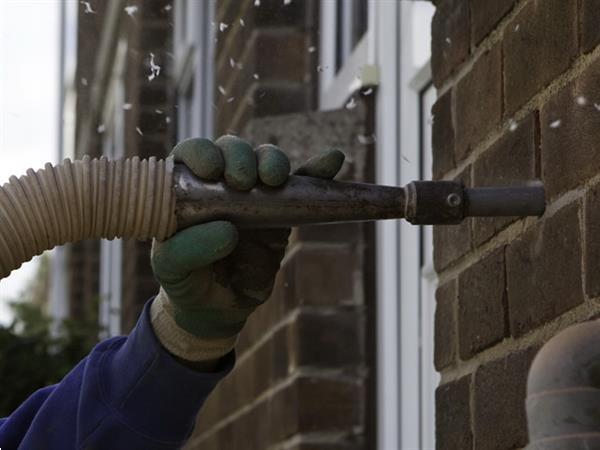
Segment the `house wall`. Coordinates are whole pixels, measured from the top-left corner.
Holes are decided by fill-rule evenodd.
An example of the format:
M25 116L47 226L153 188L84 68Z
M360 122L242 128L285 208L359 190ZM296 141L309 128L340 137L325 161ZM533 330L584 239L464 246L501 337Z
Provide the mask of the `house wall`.
M443 378L436 394L437 446L441 449L511 449L526 446L527 438L524 404L527 371L537 349L552 336L569 325L596 316L600 310L600 283L595 275L600 267L600 245L596 231L599 225L600 151L597 144L600 127L600 59L597 1L529 0L475 1L439 0L432 26L432 72L440 97L433 109L434 178L439 179L459 179L472 186L513 183L538 178L545 183L548 200L547 212L540 218L512 219L471 219L458 226L435 228L435 265L441 281L437 294L435 363Z
M261 0L256 6L254 1L217 0L216 4L215 85L215 135L219 136L227 133L240 134L250 118L311 110L315 109L317 104L318 52L308 52L310 46L318 46L318 14L319 2L314 0L293 1L286 5L281 0Z

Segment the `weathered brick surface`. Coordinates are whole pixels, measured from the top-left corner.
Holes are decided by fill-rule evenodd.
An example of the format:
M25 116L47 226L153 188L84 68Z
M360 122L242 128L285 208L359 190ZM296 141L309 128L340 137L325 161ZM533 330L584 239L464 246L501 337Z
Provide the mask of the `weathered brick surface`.
M471 22L472 30L471 35L473 44L477 45L494 29L507 13L511 10L514 5L516 0L477 0L468 2L471 8Z
M345 245L338 248L324 247L315 248L302 246L295 257L295 296L294 301L298 304L308 305L312 304L327 305L350 304L354 302L354 275L356 261L353 250Z
M319 379L302 377L297 381L298 413L297 431L305 432L328 431L339 431L350 430L361 423L363 402L357 401L363 397L362 385L351 380L337 379Z
M600 62L596 61L577 78L548 101L541 110L542 174L549 196L554 197L564 191L580 185L600 171L600 148L598 144L600 137L600 114L597 108L600 96L600 85L598 81L600 74Z
M502 112L502 74L501 49L499 45L495 45L492 49L480 56L470 71L459 82L455 90L456 116L456 157L457 161L464 159L485 136L500 123Z
M471 449L473 440L471 429L470 391L471 387L471 376L469 375L456 381L439 386L436 391L436 430L436 446L438 450L458 450Z
M585 245L584 249L585 269L585 284L586 294L592 297L596 297L600 296L600 265L600 185L597 184L587 192L585 203L585 220L584 224L585 234Z
M306 366L326 368L347 368L358 365L364 357L364 342L359 321L359 316L356 311L344 311L334 315L303 312L298 316L292 326L291 363L296 367Z
M581 8L579 12L580 16L581 36L581 50L584 52L591 52L600 42L600 16L597 11L600 11L600 0L581 0Z
M522 184L535 178L536 174L537 126L537 118L536 114L531 114L516 125L517 128L503 136L473 164L473 186L499 186L515 184ZM473 238L475 247L486 241L517 218L475 218L473 224Z
M455 167L455 137L452 113L452 91L450 90L439 98L434 105L432 109L433 122L432 126L433 178L438 180L447 172Z
M459 278L458 297L459 352L462 359L468 359L482 350L487 348L503 339L507 329L505 321L506 313L506 294L504 248L501 247L483 259L474 264L462 273Z
M235 420L220 428L213 434L198 434L186 446L187 450L211 448L241 450L263 450L285 440L298 433L333 433L352 429L360 424L362 416L362 402L356 401L364 395L361 384L350 380L317 378L319 377L299 377L284 385L270 396L263 398L250 408L242 412ZM201 426L204 415L204 409L199 419ZM345 445L345 439L341 439L339 445Z
M433 230L434 250L434 263L436 271L440 272L456 260L466 254L472 248L471 225L471 220L464 220L461 224L457 225L434 226ZM463 182L467 186L471 186L470 165L460 173L455 179Z
M455 308L457 299L456 290L456 281L453 280L437 288L436 294L435 328L434 360L435 366L438 371L453 364L456 354L457 337L456 336L456 319Z
M513 336L520 336L554 318L583 302L580 225L578 216L579 208L576 202L564 208L548 219L541 222L535 227L529 230L520 238L510 244L507 250L507 276L510 329Z
M446 0L439 3L432 21L432 59L431 59L433 79L434 83L437 87L441 86L444 81L468 56L470 40L469 33L469 13L468 2L461 0Z
M569 67L578 52L577 21L577 2L560 0L534 0L528 2L507 27L503 41L506 107L506 114L510 116L536 93Z
M474 377L473 425L474 435L474 448L484 450L500 450L524 447L528 442L525 409L526 385L528 369L538 348L531 348L526 350L518 351L498 360L486 364L478 368Z

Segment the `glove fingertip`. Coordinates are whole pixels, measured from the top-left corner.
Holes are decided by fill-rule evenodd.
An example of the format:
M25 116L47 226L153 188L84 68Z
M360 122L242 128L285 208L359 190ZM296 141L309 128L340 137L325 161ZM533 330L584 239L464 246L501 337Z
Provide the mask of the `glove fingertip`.
M277 147L277 146L269 144L265 144L260 146L256 149L256 153L258 161L258 174L261 181L268 186L276 187L281 185L287 181L290 171L290 162L286 154Z
M252 148L247 142L236 136L230 135L225 135L216 140L216 145L221 149L225 164L225 169L224 174L227 185L237 190L246 191L252 189L255 185L258 177L256 157Z
M314 156L304 163L300 168L295 171L296 175L312 176L313 177L325 179L331 179L335 177L342 167L345 160L345 154L337 149L329 149L322 153Z
M176 145L172 151L172 154L176 162L184 163L195 175L202 179L210 181L217 181L222 177L225 169L225 162L221 151L212 141L202 138L191 138L183 141Z

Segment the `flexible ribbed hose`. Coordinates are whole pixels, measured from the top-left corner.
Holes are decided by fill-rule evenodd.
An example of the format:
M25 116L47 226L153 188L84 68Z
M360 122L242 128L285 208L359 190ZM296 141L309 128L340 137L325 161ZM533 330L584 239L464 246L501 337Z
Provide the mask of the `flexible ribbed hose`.
M14 176L0 188L0 280L35 256L58 245L88 239L136 238L143 241L151 238L164 239L176 232L175 201L172 183L173 159L159 160L154 157L142 161L138 157L113 161L85 157L81 160L72 162L68 159L55 167L49 164L37 172L30 169L20 179Z

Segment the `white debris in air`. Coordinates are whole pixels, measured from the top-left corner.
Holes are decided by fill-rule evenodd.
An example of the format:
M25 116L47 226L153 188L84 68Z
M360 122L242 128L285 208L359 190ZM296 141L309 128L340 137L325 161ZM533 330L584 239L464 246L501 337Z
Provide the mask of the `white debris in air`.
M123 109L126 110L131 110L132 108L132 104L130 103L127 103L123 104Z
M229 103L233 102L235 99L235 97L231 97L227 99L226 102Z
M316 47L315 46L312 46L308 47L308 52L310 53L314 53L316 51Z
M451 44L452 42L450 38L448 36L447 38L446 36L445 41L447 44Z
M84 5L84 13L87 14L95 14L97 13L93 10L91 5L90 2L84 1L79 2L83 5Z
M349 101L346 103L345 107L350 110L356 108L357 104L356 99L355 101L354 97L351 97Z
M357 138L360 144L364 145L368 145L372 144L376 142L376 137L373 133L372 135L358 135Z
M129 5L124 8L124 11L131 17L133 17L134 14L138 12L138 6L134 5Z
M598 103L594 103L594 106L596 110L600 111L600 104Z
M220 22L219 25L219 31L222 32L228 28L229 26L229 25L223 22Z
M155 113L159 114L163 114L163 111L159 109L155 109L155 111L154 109Z
M515 32L519 31L520 27L520 24L516 24L515 28L514 29Z
M218 88L219 92L223 95L226 95L227 93L227 92L223 86L219 85L218 84Z
M160 75L161 67L155 63L155 57L154 53L150 53L150 69L151 73L147 77L150 82Z
M231 68L235 68L236 64L234 59L230 57L229 60L229 61Z
M283 4L286 5L288 5L292 3L292 0L283 0Z
M104 133L106 130L106 126L103 124L99 124L97 128L97 132L100 134Z
M518 124L517 123L514 119L510 121L509 126L509 131L513 132L518 128Z
M554 129L560 127L561 123L562 123L561 119L554 120L556 121L551 122L549 126Z
M255 0L254 2L254 6L256 7L260 6L261 2L260 0Z
M84 86L88 86L88 82L87 78L83 77L81 79L81 84Z
M169 11L172 9L172 5L171 4L167 4L169 5L166 5L163 9L168 12Z
M253 76L254 79L259 80L260 78L258 74L259 73L254 73Z
M373 88L368 88L368 89L364 91L363 95L367 96L372 94L373 92Z
M165 121L168 125L171 121L171 119L168 115L165 119Z
M240 18L239 21L240 25L243 27L245 26L245 22L243 18Z
M135 129L137 133L141 136L143 136L143 133L139 127L135 127L137 128Z
M580 106L585 106L587 103L587 99L583 96L577 96L576 99L576 103Z

